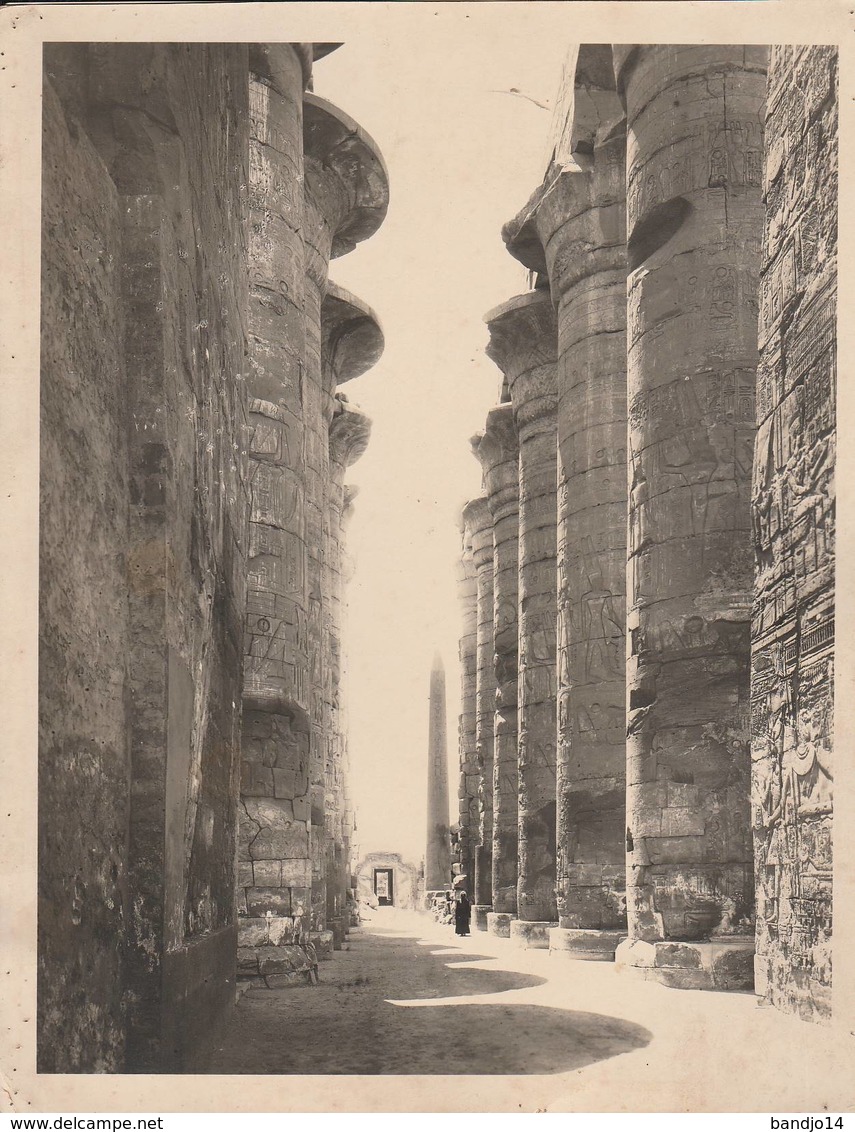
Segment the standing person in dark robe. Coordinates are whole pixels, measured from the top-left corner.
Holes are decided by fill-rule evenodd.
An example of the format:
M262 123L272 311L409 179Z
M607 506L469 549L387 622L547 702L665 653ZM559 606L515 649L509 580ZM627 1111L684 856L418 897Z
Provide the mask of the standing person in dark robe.
M457 935L466 936L470 935L471 905L467 894L464 890L460 895L455 907L455 931Z

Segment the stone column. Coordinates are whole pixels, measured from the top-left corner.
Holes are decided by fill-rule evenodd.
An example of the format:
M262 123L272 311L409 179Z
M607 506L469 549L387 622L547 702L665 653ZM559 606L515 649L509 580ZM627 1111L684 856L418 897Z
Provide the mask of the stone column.
M324 688L326 723L325 806L327 828L325 873L327 882L326 901L327 927L334 932L334 946L340 949L344 937L346 897L349 886L349 868L345 860L344 797L344 752L346 737L343 716L342 661L342 632L341 521L345 470L366 448L370 423L358 409L348 414L349 405L343 395L337 394L328 439L330 472L327 505L324 515L324 562L323 567L324 619ZM329 281L322 308L322 359L325 388L335 389L370 369L381 356L385 341L376 316L369 306Z
M626 739L625 732L626 448L626 335L625 132L622 107L616 93L610 45L581 46L577 62L572 130L575 164L569 169L550 169L543 187L504 234L510 251L531 269L548 275L558 311L558 816L558 927L550 931L550 948L577 958L610 960L626 931L625 788Z
M488 412L485 433L472 444L482 465L485 491L493 522L494 564L493 650L496 690L494 724L492 884L493 911L487 915L488 932L505 937L510 935L510 923L516 912L518 868L518 798L517 709L518 621L519 451L512 406L504 403Z
M329 811L335 815L334 836L328 854L327 914L336 922L332 927L337 941L346 931L346 900L350 885L350 845L353 821L348 782L347 739L346 725L343 632L344 587L347 571L345 563L344 536L346 501L344 479L347 470L365 451L370 436L371 422L365 414L339 394L329 433L330 469L330 585L332 681L331 748L334 758L326 779Z
M618 948L618 960L672 986L751 988L753 981L753 884L749 812L749 666L752 577L750 499L757 347L757 294L762 215L760 180L767 49L737 46L621 47L615 49L627 112L628 284L628 402L630 457L628 592L627 888L629 940Z
M326 918L326 862L330 834L326 828L326 773L328 737L331 730L325 695L323 538L329 476L328 431L334 407L334 390L323 370L321 360L321 308L326 294L329 260L346 253L375 232L384 219L388 203L388 177L376 144L355 122L328 101L307 93L304 98L304 129L306 272L304 316L306 363L303 375L304 425L306 432L305 459L310 721L310 759L312 843L312 929L323 931Z
M835 47L772 47L766 103L765 216L759 330L760 358L757 389L758 433L755 448L753 498L755 569L752 650L752 801L757 889L756 991L767 1002L807 1020L827 1020L832 1013L831 990L834 647L836 390L838 77ZM835 992L834 1019L847 1013L839 1010Z
M480 497L467 505L466 516L471 525L471 543L477 590L476 669L476 759L478 770L478 836L475 851L475 902L473 906L474 925L479 930L487 930L486 917L492 906L492 806L493 724L495 693L495 681L493 661L493 523L486 497Z
M445 687L445 672L441 657L437 653L433 660L430 677L427 792L427 818L425 864L425 892L446 890L451 882L451 869L447 756L447 717Z
M556 834L556 635L557 598L556 565L556 355L557 345L555 316L548 292L539 290L513 298L485 316L491 337L487 352L506 376L519 440L519 682L518 702L519 838L518 919L511 924L511 937L523 946L548 947L548 928L557 924L555 896Z
M252 48L250 59L250 243L249 370L251 523L249 550L241 778L241 817L238 848L239 974L249 977L278 971L271 942L284 948L298 944L309 925L310 873L309 725L304 456L304 409L301 382L304 348L302 313L305 266L302 235L302 60L289 45Z
M355 869L358 850L356 811L351 791L351 765L348 741L349 729L347 713L347 698L345 694L339 713L341 727L344 789L344 816L343 825L345 849L344 854L345 882L346 891L355 899ZM346 589L354 574L354 560L348 553L346 547L347 530L354 511L354 501L359 489L354 485L345 484L343 489L340 534L340 553L342 589L341 620L342 651L341 656L341 681L345 692L348 685L347 603L344 599ZM349 929L349 912L344 926Z
M459 646L459 655L461 674L461 713L459 719L459 786L458 790L459 816L459 861L467 893L474 903L475 846L478 840L478 774L476 744L477 703L476 698L477 663L477 583L472 553L471 536L473 519L472 504L468 504L461 516L462 551L458 572L458 593L463 625Z

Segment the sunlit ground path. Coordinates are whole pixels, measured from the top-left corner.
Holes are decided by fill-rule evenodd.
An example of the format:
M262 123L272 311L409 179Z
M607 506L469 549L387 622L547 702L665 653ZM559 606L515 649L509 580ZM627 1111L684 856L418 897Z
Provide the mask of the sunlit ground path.
M805 1025L759 1007L751 995L674 990L619 972L610 964L573 961L541 951L520 951L509 942L479 932L463 940L425 915L379 908L333 959L320 965L320 984L272 990L254 988L242 997L228 1027L219 1035L207 1071L220 1074L452 1075L435 1097L435 1111L455 1111L474 1097L468 1075L493 1078L479 1092L478 1108L510 1110L529 1107L514 1080L497 1080L497 1074L525 1080L525 1094L539 1097L536 1107L589 1111L818 1111L850 1108L855 1101L850 1081L855 1041L842 1045L831 1033L811 1027L811 1069L804 1063Z

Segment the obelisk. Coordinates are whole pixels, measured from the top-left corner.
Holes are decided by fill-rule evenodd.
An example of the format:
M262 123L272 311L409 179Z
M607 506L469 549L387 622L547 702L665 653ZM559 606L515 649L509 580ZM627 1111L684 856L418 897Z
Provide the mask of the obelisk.
M449 818L445 674L441 657L435 653L431 669L428 749L427 816L427 836L425 860L425 892L447 890L451 882L451 858Z

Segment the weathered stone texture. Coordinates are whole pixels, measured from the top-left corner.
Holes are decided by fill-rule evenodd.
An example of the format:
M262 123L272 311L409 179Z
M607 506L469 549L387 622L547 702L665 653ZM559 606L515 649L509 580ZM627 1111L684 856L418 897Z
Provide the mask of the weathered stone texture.
M492 794L493 809L492 862L492 907L496 913L515 913L518 864L518 800L517 709L518 627L519 449L511 404L496 406L488 413L485 432L473 442L473 448L482 465L484 487L493 522L494 563L493 594L493 640L495 687L494 748Z
M458 729L459 756L458 809L459 832L458 837L460 870L466 878L465 886L470 899L474 899L475 846L478 840L478 813L477 809L478 779L476 741L477 621L477 582L471 548L471 517L470 504L463 512L461 523L462 549L458 572L458 597L462 619L462 629L459 645L459 656L461 676L461 711Z
M493 589L494 571L493 522L486 497L468 503L467 510L471 525L471 541L477 588L476 693L476 759L478 770L478 834L475 858L475 905L485 909L492 905L492 807L495 676L493 660Z
M42 186L44 238L42 243L41 452L39 682L39 857L51 865L39 874L39 1068L40 1072L117 1071L123 1064L125 1019L122 998L122 953L117 944L127 914L127 780L130 770L127 716L128 607L124 551L128 542L128 470L121 284L121 199L86 133L66 115L49 79L55 63L47 52L43 125L46 156Z
M486 316L491 338L487 353L505 373L519 441L519 689L518 693L519 857L517 912L521 920L555 921L556 811L556 626L557 606L556 551L557 383L556 376L557 339L555 317L548 291L540 290L514 298Z
M627 108L628 286L628 403L630 452L628 626L627 893L630 937L643 940L690 940L743 930L751 922L753 885L749 815L750 476L754 432L757 296L762 209L760 182L767 49L756 47L653 47L615 48Z
M190 970L194 949L233 929L237 765L248 500L245 468L246 250L242 189L247 177L246 48L236 46L129 44L48 48L48 72L56 50L60 88L75 120L71 131L89 155L90 175L73 180L75 194L84 182L104 225L117 208L122 227L100 253L112 259L121 303L123 335L117 342L115 297L77 310L75 334L106 351L103 382L108 405L120 372L125 382L114 427L123 432L103 506L127 509L112 551L83 584L107 570L106 600L96 610L89 643L128 630L120 646L125 657L105 683L113 688L101 707L98 683L84 683L88 725L114 711L118 680L127 671L123 721L131 756L104 815L106 835L121 811L130 833L116 837L116 846L127 844L127 876L116 857L110 863L110 885L127 884L124 1002L130 1003L125 1063L135 1069L180 1068L181 1053L166 1049L163 1038L189 1008L210 1021L227 1006L230 982L215 976L196 991L174 985L166 1000L166 955L180 952L190 958L170 971ZM99 442L87 442L73 478L63 450L65 496L55 495L56 505L71 515L102 473ZM79 1069L118 1055L118 1041L107 1052L59 1047L46 1028L39 1049L45 1065ZM68 198L49 241L75 246L75 209ZM127 611L111 606L110 575L124 574ZM41 577L46 603L68 585L65 564L59 578ZM104 887L82 862L75 881L80 892ZM46 693L44 713L55 714L60 677ZM53 777L64 798L79 787L53 769ZM50 626L56 642L86 622ZM72 167L56 167L55 186L71 185ZM75 854L57 842L51 846L50 864ZM46 308L45 327L63 325L63 313ZM100 959L118 947L103 936L94 950ZM97 263L98 239L77 244ZM67 723L64 714L51 730L60 746ZM60 826L42 804L42 829ZM82 135L87 135L103 165L97 169ZM46 136L46 153L62 141ZM118 372L109 350L123 354ZM101 786L92 780L87 806ZM60 446L69 446L68 425Z
M305 344L303 317L305 262L302 233L302 67L292 44L253 48L250 57L250 180L249 184L250 258L250 446L251 534L245 647L246 651L239 844L238 908L242 914L263 915L268 910L308 919L310 906L309 853L309 648L307 575L304 394L301 382Z
M752 801L757 882L756 991L779 1008L812 1019L829 1017L831 982L834 602L834 464L836 443L837 119L837 51L829 47L773 47L766 104L767 147L764 169L765 224L761 275L760 354L757 389L758 431L754 462L753 515L756 560L752 644Z

